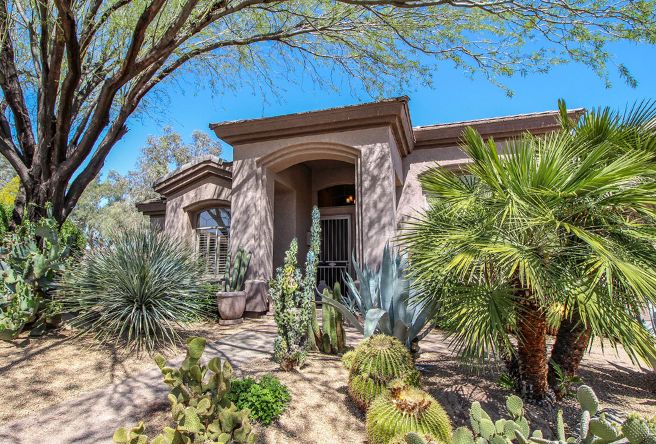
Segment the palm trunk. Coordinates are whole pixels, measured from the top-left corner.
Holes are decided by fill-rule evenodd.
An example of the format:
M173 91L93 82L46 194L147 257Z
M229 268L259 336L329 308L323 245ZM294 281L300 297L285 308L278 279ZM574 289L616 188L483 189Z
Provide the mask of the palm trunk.
M553 364L554 363L561 368L563 376L571 377L575 376L588 346L591 334L591 329L582 322L578 309L575 307L570 318L563 318L557 332L556 340L551 353L551 360L549 363L549 383L552 388L557 388L560 381Z
M525 292L519 301L518 320L518 359L521 390L527 397L539 400L546 398L549 392L546 342L547 330L547 323L543 312L540 308L531 298L529 293Z

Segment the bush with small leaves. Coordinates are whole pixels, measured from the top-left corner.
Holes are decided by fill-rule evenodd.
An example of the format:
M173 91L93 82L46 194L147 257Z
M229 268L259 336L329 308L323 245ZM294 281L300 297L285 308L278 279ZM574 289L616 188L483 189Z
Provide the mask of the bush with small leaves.
M240 409L248 409L250 412L250 418L266 426L279 418L287 407L291 399L291 396L287 387L281 383L279 379L271 375L265 375L258 381L253 378L247 378L232 380L231 389L226 396L231 401Z

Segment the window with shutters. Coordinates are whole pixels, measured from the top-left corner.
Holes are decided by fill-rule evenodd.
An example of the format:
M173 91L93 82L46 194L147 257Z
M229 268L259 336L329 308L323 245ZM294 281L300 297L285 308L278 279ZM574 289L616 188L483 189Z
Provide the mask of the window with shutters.
M216 277L221 277L225 272L227 264L227 259L229 242L230 224L230 209L222 207L204 209L197 214L196 223L196 246L197 252L201 258L205 261L207 274Z

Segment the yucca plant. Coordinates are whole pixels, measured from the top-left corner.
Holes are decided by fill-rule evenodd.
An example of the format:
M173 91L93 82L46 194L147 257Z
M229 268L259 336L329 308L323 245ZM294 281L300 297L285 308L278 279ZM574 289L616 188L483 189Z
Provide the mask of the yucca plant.
M623 145L596 137L586 137L569 127L559 132L538 138L527 135L499 146L493 140L485 141L471 128L464 132L462 149L473 159L463 175L446 169L432 169L423 174L420 180L429 200L429 209L416 220L409 222L401 239L409 250L412 275L425 289L422 300L431 304L434 311L448 326L455 344L466 357L486 358L495 353L503 355L526 395L538 398L548 395L547 310L555 303L563 304L561 327L569 325L570 338L565 338L559 333L552 357L568 374L575 371L591 336L598 336L624 346L632 358L653 359L656 353L653 341L637 319L640 308L656 298L656 181L651 140L644 132L640 138L628 130L632 137ZM571 352L573 347L580 347L572 353L558 354L562 347ZM583 336L572 329L572 324L584 331ZM517 336L516 347L510 339L511 332Z
M182 323L203 317L207 310L203 266L186 245L164 233L152 231L146 228L137 228L115 234L108 245L95 248L86 254L80 265L65 273L58 287L58 296L67 310L78 314L72 319L72 324L84 333L90 333L103 342L112 341L123 342L131 349L149 351L174 344L180 339L177 332Z

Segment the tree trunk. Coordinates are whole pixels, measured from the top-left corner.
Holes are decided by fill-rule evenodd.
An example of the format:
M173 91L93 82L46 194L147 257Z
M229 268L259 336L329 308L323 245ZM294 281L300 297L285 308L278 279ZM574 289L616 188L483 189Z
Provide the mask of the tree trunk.
M517 333L519 369L521 391L527 397L538 400L546 398L549 392L546 342L547 323L543 312L540 308L531 298L531 294L525 291L518 302L518 329Z
M552 350L548 376L550 387L557 389L560 381L555 369L553 363L560 367L564 376L569 377L575 376L588 346L591 334L591 329L582 322L578 309L575 307L570 318L563 318L557 332L556 340Z

